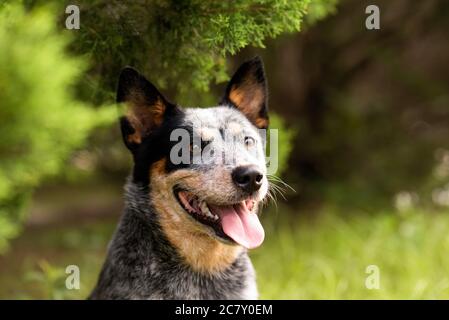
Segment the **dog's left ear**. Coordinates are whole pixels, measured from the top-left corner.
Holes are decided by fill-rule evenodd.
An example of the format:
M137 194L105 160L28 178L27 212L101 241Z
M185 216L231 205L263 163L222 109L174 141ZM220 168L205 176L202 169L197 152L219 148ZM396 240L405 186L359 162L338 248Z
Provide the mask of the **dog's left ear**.
M259 56L242 64L233 76L227 86L224 97L221 102L221 104L230 105L235 107L243 113L257 128L264 129L268 127L269 120L268 115L268 101L267 87L264 69L262 61Z

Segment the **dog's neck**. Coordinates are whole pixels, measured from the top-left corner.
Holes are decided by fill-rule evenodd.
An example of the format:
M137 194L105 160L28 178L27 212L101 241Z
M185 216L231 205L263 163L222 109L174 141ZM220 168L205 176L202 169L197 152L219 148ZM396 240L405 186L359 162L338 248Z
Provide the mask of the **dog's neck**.
M108 250L108 255L96 287L91 294L90 299L111 299L115 298L128 299L257 299L257 291L254 270L247 254L243 251L228 268L215 274L207 274L196 271L190 266L180 254L178 249L165 237L164 232L150 203L148 189L128 181L126 188L125 196L126 204L123 215Z
M193 270L205 274L218 274L229 268L245 250L241 246L224 244L213 238L209 235L199 232L174 221L171 215L166 212L168 209L163 205L163 201L160 202L153 197L150 200L150 191L148 187L137 184L129 180L125 189L126 212L145 226L149 226L147 230L151 233L152 245L159 252L163 252L171 256L171 259L175 262L184 264Z

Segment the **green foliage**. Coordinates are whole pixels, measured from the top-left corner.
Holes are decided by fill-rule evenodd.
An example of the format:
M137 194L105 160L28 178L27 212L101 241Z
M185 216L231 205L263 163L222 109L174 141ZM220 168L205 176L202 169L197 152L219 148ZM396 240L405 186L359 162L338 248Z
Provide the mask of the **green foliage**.
M338 0L313 0L315 1L311 1L310 5L309 5L306 18L307 18L307 22L312 23L314 23L322 19L331 14L335 13Z
M210 83L220 83L228 78L225 56L236 54L239 50L247 46L264 47L264 39L277 37L281 33L299 31L309 6L313 2L309 0L240 0L236 1L162 0L128 1L124 2L101 0L80 1L81 17L81 27L74 47L78 53L89 54L93 62L91 83L96 83L92 87L98 97L108 96L109 92L114 88L116 75L124 65L134 65L140 69L162 88L167 88L190 103L199 103L204 102L197 92L208 92ZM315 20L323 16L326 8L333 8L335 0L328 6L319 0L319 4L311 6L310 14ZM102 84L98 86L99 77Z
M258 277L259 287L262 299L449 299L449 278L447 273L449 242L449 217L446 212L428 212L413 210L408 212L406 216L389 211L368 215L364 212L327 209L317 212L314 219L301 219L294 221L286 214L293 210L281 206L278 215L274 212L265 215L266 240L261 249L254 250L251 255ZM364 285L369 274L366 270L369 265L376 265L380 272L380 289L371 291Z
M38 262L39 270L31 270L25 274L25 280L30 282L42 288L42 294L49 299L55 300L53 299L59 300L70 297L69 292L64 285L66 276L64 268L54 266L49 263L45 259Z
M23 219L23 209L31 191L46 177L58 174L61 170L65 160L72 150L82 144L91 130L96 126L111 122L115 117L114 109L95 109L76 100L72 88L81 75L85 67L85 63L66 54L65 49L68 43L68 37L56 33L53 11L46 7L26 13L20 5L2 5L0 12L0 137L0 154L1 158L0 169L0 253L5 250L7 239L17 234L18 223Z
M443 198L449 175L440 170L448 162L440 157L449 148L448 93L449 73L440 67L449 64L434 57L449 57L448 47L442 47L439 35L448 28L448 2L437 1L427 9L429 19L406 19L414 32L403 32L408 27L402 23L409 14L409 7L395 7L391 1L382 9L399 18L382 25L382 29L391 31L390 35L380 32L368 32L363 26L366 3L358 1L341 1L337 15L310 28L304 37L292 37L283 43L278 41L276 48L266 50L272 52L271 64L281 71L271 83L282 83L272 96L279 96L278 113L289 115L289 123L299 126L300 131L295 140L295 150L289 174L300 192L298 199L314 203L325 202L374 211L391 205L396 194L405 191L417 194L419 205L434 203L435 193L440 193L440 204L449 202ZM317 16L319 12L328 12L330 1L314 1L309 8L309 12L316 11L312 16ZM422 33L430 40L424 51L416 46L416 38L423 42ZM424 10L423 3L417 3L414 10L418 12ZM290 80L283 75L290 70L295 70Z

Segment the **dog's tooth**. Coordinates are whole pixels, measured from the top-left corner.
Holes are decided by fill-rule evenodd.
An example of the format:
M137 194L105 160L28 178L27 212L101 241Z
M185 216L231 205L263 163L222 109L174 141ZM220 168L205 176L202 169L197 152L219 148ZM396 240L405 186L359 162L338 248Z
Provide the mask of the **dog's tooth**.
M206 215L210 215L208 213L209 211L207 206L205 202L203 200L200 205L201 210L202 214Z
M219 217L214 213L211 212L209 208L210 207L206 207L209 209L207 210L209 217L213 220L218 220Z
M211 212L206 202L202 202L202 207L201 207L204 214L209 218L214 219L214 215Z
M212 214L206 204L206 212L209 217L213 218L213 214Z
M201 204L197 198L196 197L193 201L192 207L194 208L195 212L195 213L199 213L199 214L202 212L198 212L202 209L200 208Z

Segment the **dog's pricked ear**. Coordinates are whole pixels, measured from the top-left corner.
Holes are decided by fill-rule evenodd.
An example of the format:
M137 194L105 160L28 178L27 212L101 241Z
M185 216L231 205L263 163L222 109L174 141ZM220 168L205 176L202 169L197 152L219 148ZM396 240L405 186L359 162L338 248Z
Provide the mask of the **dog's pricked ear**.
M242 64L231 79L226 89L225 95L220 104L227 104L235 107L241 111L255 126L261 129L266 129L268 126L268 99L266 79L262 61L258 56Z
M148 135L152 131L161 125L168 108L173 107L146 78L133 68L127 67L121 71L118 84L117 95L117 103L124 103L126 108L125 115L120 119L123 138L126 146L132 150L141 143L144 137Z

